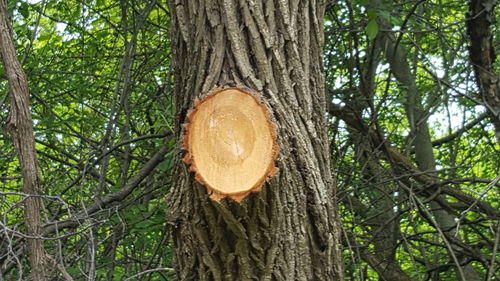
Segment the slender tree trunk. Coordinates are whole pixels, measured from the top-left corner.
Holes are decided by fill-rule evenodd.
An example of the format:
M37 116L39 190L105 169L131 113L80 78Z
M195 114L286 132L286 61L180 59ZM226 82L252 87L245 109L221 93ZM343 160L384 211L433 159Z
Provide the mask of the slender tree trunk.
M398 81L405 86L407 98L406 99L405 109L410 128L410 132L412 139L411 143L415 150L415 160L418 168L422 171L432 174L436 169L436 163L433 151L433 147L427 120L429 113L424 107L414 76L411 71L407 59L407 55L401 44L396 45L397 39L391 33L384 32L377 37L377 42L383 50L392 72ZM429 204L436 223L436 228L440 228L443 232L452 236L456 235L455 227L456 225L455 218L445 210L435 201L431 201ZM481 280L474 267L470 264L462 265L457 263L456 266L457 279L470 281ZM384 29L390 29L390 24L382 19L380 21ZM458 247L452 246L453 252L449 251L450 256L453 257ZM441 194L437 196L445 200Z
M349 202L356 213L361 215L365 219L364 223L370 226L372 231L372 237L371 242L373 249L366 247L360 248L360 255L378 274L380 280L387 281L412 281L412 278L402 269L396 256L397 247L400 241L399 217L396 217L393 198L389 195L391 191L390 179L386 178L386 172L381 170L374 156L375 149L372 151L367 150L370 146L368 139L364 136L357 135L359 144L360 154L359 159L367 164L363 173L367 179L377 187L367 193L366 197L371 197L370 202L377 202L377 207L374 209L367 206L355 197L351 197Z
M174 60L176 105L178 110L177 139L182 135L181 124L185 122L187 110L192 107L195 99L215 86L238 85L262 94L262 102L272 109L274 120L277 124L280 155L277 162L280 172L266 183L261 192L252 194L240 203L224 199L218 203L209 199L205 188L197 183L180 160L182 153L178 150L175 174L168 201L168 220L171 226L174 243L174 253L179 280L341 280L343 276L339 245L339 225L336 217L334 183L331 176L329 148L326 133L324 80L322 72L323 25L324 5L323 1L201 0L171 2Z
M17 58L12 37L12 32L7 17L7 5L6 0L0 0L0 54L6 75L9 83L10 91L10 114L7 121L6 129L11 135L14 146L19 158L23 180L23 192L28 195L25 201L25 223L27 236L38 236L41 232L41 201L38 188L39 184L38 168L32 124L33 123L29 105L29 97L26 76ZM34 238L28 238L27 243L31 268L31 275L33 280L38 281L47 280L48 276L47 260L42 240Z
M400 241L399 217L394 210L394 199L390 195L393 191L392 180L388 178L387 173L380 168L380 157L377 152L380 146L374 146L365 133L361 133L356 130L350 129L349 137L355 145L357 163L363 163L361 172L368 183L365 191L354 196L344 195L345 201L351 207L355 214L365 218L362 225L367 225L371 228L372 238L366 245L358 245L352 234L347 234L351 244L359 250L360 257L376 271L380 280L403 281L412 281L411 277L403 271L396 256L396 252ZM351 101L348 106L356 110L360 115L367 109L373 111L376 71L380 61L381 49L376 45L369 49L368 60L362 66L359 90L350 94ZM369 202L376 202L377 208L371 208L357 198L370 198Z
M480 91L479 95L485 106L489 115L491 121L495 128L497 142L500 143L500 76L497 72L498 70L494 68L495 59L497 59L495 52L495 39L492 33L491 26L496 24L496 10L497 0L471 0L469 3L469 19L467 22L467 28L471 43L469 50L469 56L474 68L476 78Z

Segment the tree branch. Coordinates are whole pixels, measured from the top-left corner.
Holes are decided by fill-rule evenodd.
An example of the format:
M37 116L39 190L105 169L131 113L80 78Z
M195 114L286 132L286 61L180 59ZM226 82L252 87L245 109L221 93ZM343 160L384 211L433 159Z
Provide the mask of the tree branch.
M478 124L485 119L488 115L488 113L483 113L478 116L478 117L466 124L461 128L451 134L439 139L433 141L432 143L433 147L435 146L439 146L446 143L450 142L459 137L464 133Z
M369 128L368 124L365 123L360 114L355 112L347 107L342 107L334 104L330 104L330 114L343 120L346 124L367 137L372 142L374 147L378 147L385 153L386 159L391 165L397 175L413 178L423 185L419 187L420 192L430 193L435 192L440 188L440 192L447 194L469 205L476 204L476 198L455 188L448 185L444 182L418 169L407 156L405 156L389 145L382 135ZM478 210L494 218L500 218L500 211L492 206L487 202L479 200L477 203Z

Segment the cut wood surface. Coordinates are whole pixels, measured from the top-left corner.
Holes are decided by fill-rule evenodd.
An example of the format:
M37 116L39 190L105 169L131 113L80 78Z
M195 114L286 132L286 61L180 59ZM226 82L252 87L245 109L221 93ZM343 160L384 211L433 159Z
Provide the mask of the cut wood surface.
M211 194L211 198L217 200L227 196L239 201L253 191L258 191L266 180L278 171L274 164L279 149L276 140L276 129L269 117L269 111L265 105L261 104L256 94L236 88L215 89L203 99L195 103L195 108L188 115L188 122L184 139L184 149L188 151L183 161L190 164L190 170L194 172L197 181L206 186Z

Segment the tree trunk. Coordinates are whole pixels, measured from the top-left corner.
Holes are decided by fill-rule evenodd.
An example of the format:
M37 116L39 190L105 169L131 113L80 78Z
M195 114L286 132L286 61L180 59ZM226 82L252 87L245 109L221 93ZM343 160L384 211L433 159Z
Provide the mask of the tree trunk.
M405 110L410 128L411 144L415 149L415 162L420 170L428 173L432 176L436 169L436 161L434 155L430 131L428 126L427 119L430 114L423 106L422 98L417 86L414 75L411 71L406 52L401 44L397 44L397 38L389 32L383 32L377 38L377 42L383 50L392 72L398 81L405 86L406 94ZM443 209L435 200L428 203L436 223L435 227L440 228L443 232L452 236L456 235L455 227L456 223L455 218L448 211ZM481 279L474 267L470 264L461 265L456 258L455 251L459 250L455 246L451 246L447 249L451 259L455 262L456 268L457 280L477 281ZM381 19L380 22L385 30L390 30L391 26L387 21ZM444 195L438 195L437 197L445 200ZM380 4L378 0L372 2ZM441 238L446 241L446 236Z
M335 212L335 192L330 167L330 160L325 113L326 109L322 63L324 2L311 1L261 1L237 0L179 1L172 3L172 38L176 96L178 152L173 182L170 192L167 218L170 224L174 241L174 253L179 280L341 280L343 276L339 245L339 225ZM205 187L199 184L181 160L180 141L182 134L181 124L186 122L187 110L192 108L195 100L215 86L242 86L260 94L262 102L271 109L274 120L278 128L278 143L281 151L277 162L280 172L266 183L260 192L253 193L239 203L227 198L217 202L210 199Z
M32 126L33 122L29 106L29 98L27 81L26 76L17 58L13 42L11 29L7 19L7 4L5 0L0 0L0 55L9 84L11 101L10 112L6 125L6 129L11 135L14 146L19 158L23 181L23 192L28 196L24 202L25 206L25 223L27 236L38 236L41 232L41 201L38 189L39 182L38 167ZM33 280L40 281L47 280L48 276L47 260L44 248L41 239L29 238L27 244L31 269L31 276Z
M500 143L500 76L494 66L496 57L495 50L495 40L491 28L496 23L495 10L498 0L471 0L469 3L469 18L467 21L467 29L471 42L469 49L469 56L474 69L475 75L478 85L480 91L479 95L486 108L492 123L494 125L497 142Z

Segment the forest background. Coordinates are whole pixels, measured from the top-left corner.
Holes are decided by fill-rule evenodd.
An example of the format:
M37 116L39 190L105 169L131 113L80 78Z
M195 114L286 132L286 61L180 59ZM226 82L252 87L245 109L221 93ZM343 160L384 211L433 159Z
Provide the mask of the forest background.
M346 280L499 280L500 191L500 63L495 53L499 48L499 28L495 22L497 1L462 1L446 0L412 1L345 0L326 3L325 23L324 69L329 106L326 110L332 162L331 171L336 180L338 210L342 225L343 260ZM162 1L56 0L8 1L8 20L13 27L15 48L28 79L35 144L39 164L41 199L43 210L43 244L56 268L55 275L64 280L175 280L171 237L165 217L171 172L175 156L174 121L169 6ZM8 121L10 98L5 69L0 65L0 232L0 280L25 280L30 273L26 242L30 237L26 231L23 203L29 198L24 192L20 166L11 136L4 126Z

